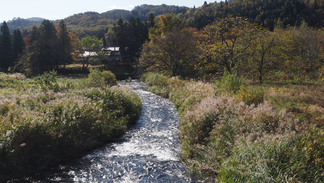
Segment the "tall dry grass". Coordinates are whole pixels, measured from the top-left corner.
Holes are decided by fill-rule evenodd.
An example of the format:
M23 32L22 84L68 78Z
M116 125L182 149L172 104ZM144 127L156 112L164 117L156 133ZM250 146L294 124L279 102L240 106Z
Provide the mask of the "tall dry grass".
M110 87L106 86L92 87L87 87L92 80L87 78L76 80L58 79L52 71L34 79L27 79L19 76L6 75L2 74L0 80L1 89L0 90L0 182L13 177L37 171L43 168L48 167L70 158L74 158L81 155L85 152L112 140L125 133L129 125L136 121L140 114L141 110L141 102L138 96L127 87L123 86L116 86Z
M314 87L312 95L297 94L292 95L298 89L280 87L276 88L283 91L282 95L270 87L257 87L244 84L234 75L225 75L215 84L196 81L186 81L175 78L166 78L161 75L155 75L154 77L163 77L163 95L168 97L176 106L180 114L180 135L182 151L182 159L188 166L192 174L198 179L219 182L324 182L324 138L323 127L310 116L310 120L296 116L295 111L283 105L288 101L295 102L302 101L306 104L320 106L321 87ZM161 86L158 84L151 87L152 91L161 91ZM151 76L143 78L148 84ZM311 91L301 87L300 91ZM274 100L280 101L275 105Z

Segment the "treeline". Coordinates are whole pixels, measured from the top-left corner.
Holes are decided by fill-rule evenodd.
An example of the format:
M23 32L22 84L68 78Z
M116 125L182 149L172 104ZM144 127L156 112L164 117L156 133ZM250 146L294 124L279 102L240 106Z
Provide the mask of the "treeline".
M231 0L223 2L224 1L207 4L206 2L201 8L194 9L190 9L185 15L189 22L190 26L200 29L209 24L210 24L219 18L223 18L229 15L236 16L247 17L251 23L256 23L272 31L277 24L281 24L285 27L294 26L300 26L304 21L311 27L324 27L324 0L252 0Z
M48 20L44 20L39 27L34 26L30 34L23 38L19 29L15 30L11 36L6 22L3 22L1 29L2 34L0 37L0 68L11 71L16 71L24 73L27 75L34 75L41 74L46 71L57 70L60 65L66 65L73 62L73 52L81 47L78 38L72 33L68 31L63 20L60 22L58 27L55 27L53 22Z
M250 79L263 83L265 80L270 81L288 80L292 81L297 80L307 80L319 79L323 75L324 53L323 42L324 44L324 31L308 27L307 24L303 24L299 27L286 28L280 27L276 27L274 31L270 31L250 22L246 19L239 17L230 16L222 19L218 19L209 25L199 30L187 26L186 21L178 16L169 14L159 16L149 34L150 41L145 43L139 60L141 71L157 71L170 76L180 76L184 78L201 78L210 79L222 75L225 71L231 73L237 73Z
M6 22L3 22L1 26L0 43L0 68L3 68L7 70L9 67L13 67L14 66L14 62L18 60L20 54L21 55L22 54L25 47L24 41L23 40L21 31L18 29L15 30L12 35L11 35L8 27Z

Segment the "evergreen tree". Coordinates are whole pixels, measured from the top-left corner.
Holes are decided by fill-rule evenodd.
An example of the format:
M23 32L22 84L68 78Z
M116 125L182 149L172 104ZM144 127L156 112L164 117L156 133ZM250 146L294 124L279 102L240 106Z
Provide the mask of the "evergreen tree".
M121 55L123 58L123 60L127 60L127 50L126 52L127 42L128 41L127 38L128 37L127 34L126 29L127 25L125 22L125 25L122 19L119 19L118 24L115 28L114 33L115 31L117 42L117 46L118 44Z
M6 69L7 69L12 66L13 66L13 60L12 53L13 53L12 49L11 36L6 22L4 21L2 24L1 28L2 36L1 34L0 49L0 67Z
M57 33L56 29L53 23L48 20L44 20L41 25L39 29L39 39L38 37L40 44L40 57L39 61L40 61L41 72L52 70L56 68L58 68L57 67L59 63L58 61L59 57L58 52L59 54L58 47L59 47Z
M118 26L115 27L115 31L117 40L117 42L120 48L121 54L124 60L128 62L135 62L139 57L141 48L144 43L148 38L148 28L139 18L135 19L131 17L128 22L124 23L121 19L119 22Z
M21 57L19 61L21 66L22 66L21 70L29 69L30 70L30 74L29 72L28 75L33 74L39 74L41 73L40 62L40 42L38 38L39 36L39 31L37 27L35 25L32 29L31 35L29 40L28 41L28 46L25 52L24 53L24 57Z
M155 23L154 19L156 18L154 17L153 13L151 13L148 20L148 29L152 27L154 27Z
M60 62L59 63L64 65L64 67L72 60L72 56L71 54L72 50L71 39L68 32L66 25L63 20L61 22L60 20L59 27L58 37L59 43L58 56L60 60Z
M22 54L25 47L25 44L22 37L21 31L18 29L17 29L13 32L12 43L14 55L14 61L17 61L18 57Z

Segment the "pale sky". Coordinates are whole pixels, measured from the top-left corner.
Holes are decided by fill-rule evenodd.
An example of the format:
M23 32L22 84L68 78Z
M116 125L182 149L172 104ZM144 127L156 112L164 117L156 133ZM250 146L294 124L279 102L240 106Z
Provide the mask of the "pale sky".
M142 0L138 1L130 0L49 0L3 0L0 5L0 22L11 20L15 17L25 18L38 17L47 19L52 20L62 19L75 14L90 11L94 11L100 13L115 9L119 9L132 10L136 6L144 4L159 5L164 4L168 5L172 5L185 6L191 8L195 6L198 7L203 6L204 0ZM216 1L207 1L207 3L214 2Z

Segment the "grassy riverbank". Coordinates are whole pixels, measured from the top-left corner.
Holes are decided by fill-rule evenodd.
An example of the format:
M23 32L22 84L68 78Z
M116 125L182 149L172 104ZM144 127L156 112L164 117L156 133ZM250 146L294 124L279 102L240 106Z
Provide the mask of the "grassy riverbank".
M138 96L127 87L123 86L116 86L116 80L110 72L100 72L95 70L90 73L88 78L79 79L57 78L54 73L47 73L39 77L32 79L27 79L23 75L17 74L8 75L4 74L0 74L0 182L13 177L30 173L35 172L41 169L52 166L60 162L68 159L77 157L94 148L103 144L111 141L125 133L129 125L135 122L139 117L141 110L141 102Z
M307 86L301 85L267 85L257 86L249 84L236 76L227 74L214 83L206 83L198 81L185 81L174 77L168 78L162 75L149 73L144 76L145 82L151 86L150 90L155 93L168 98L174 103L180 113L180 135L182 150L182 159L188 166L192 174L199 179L220 182L324 182L324 102L324 83L316 83Z

